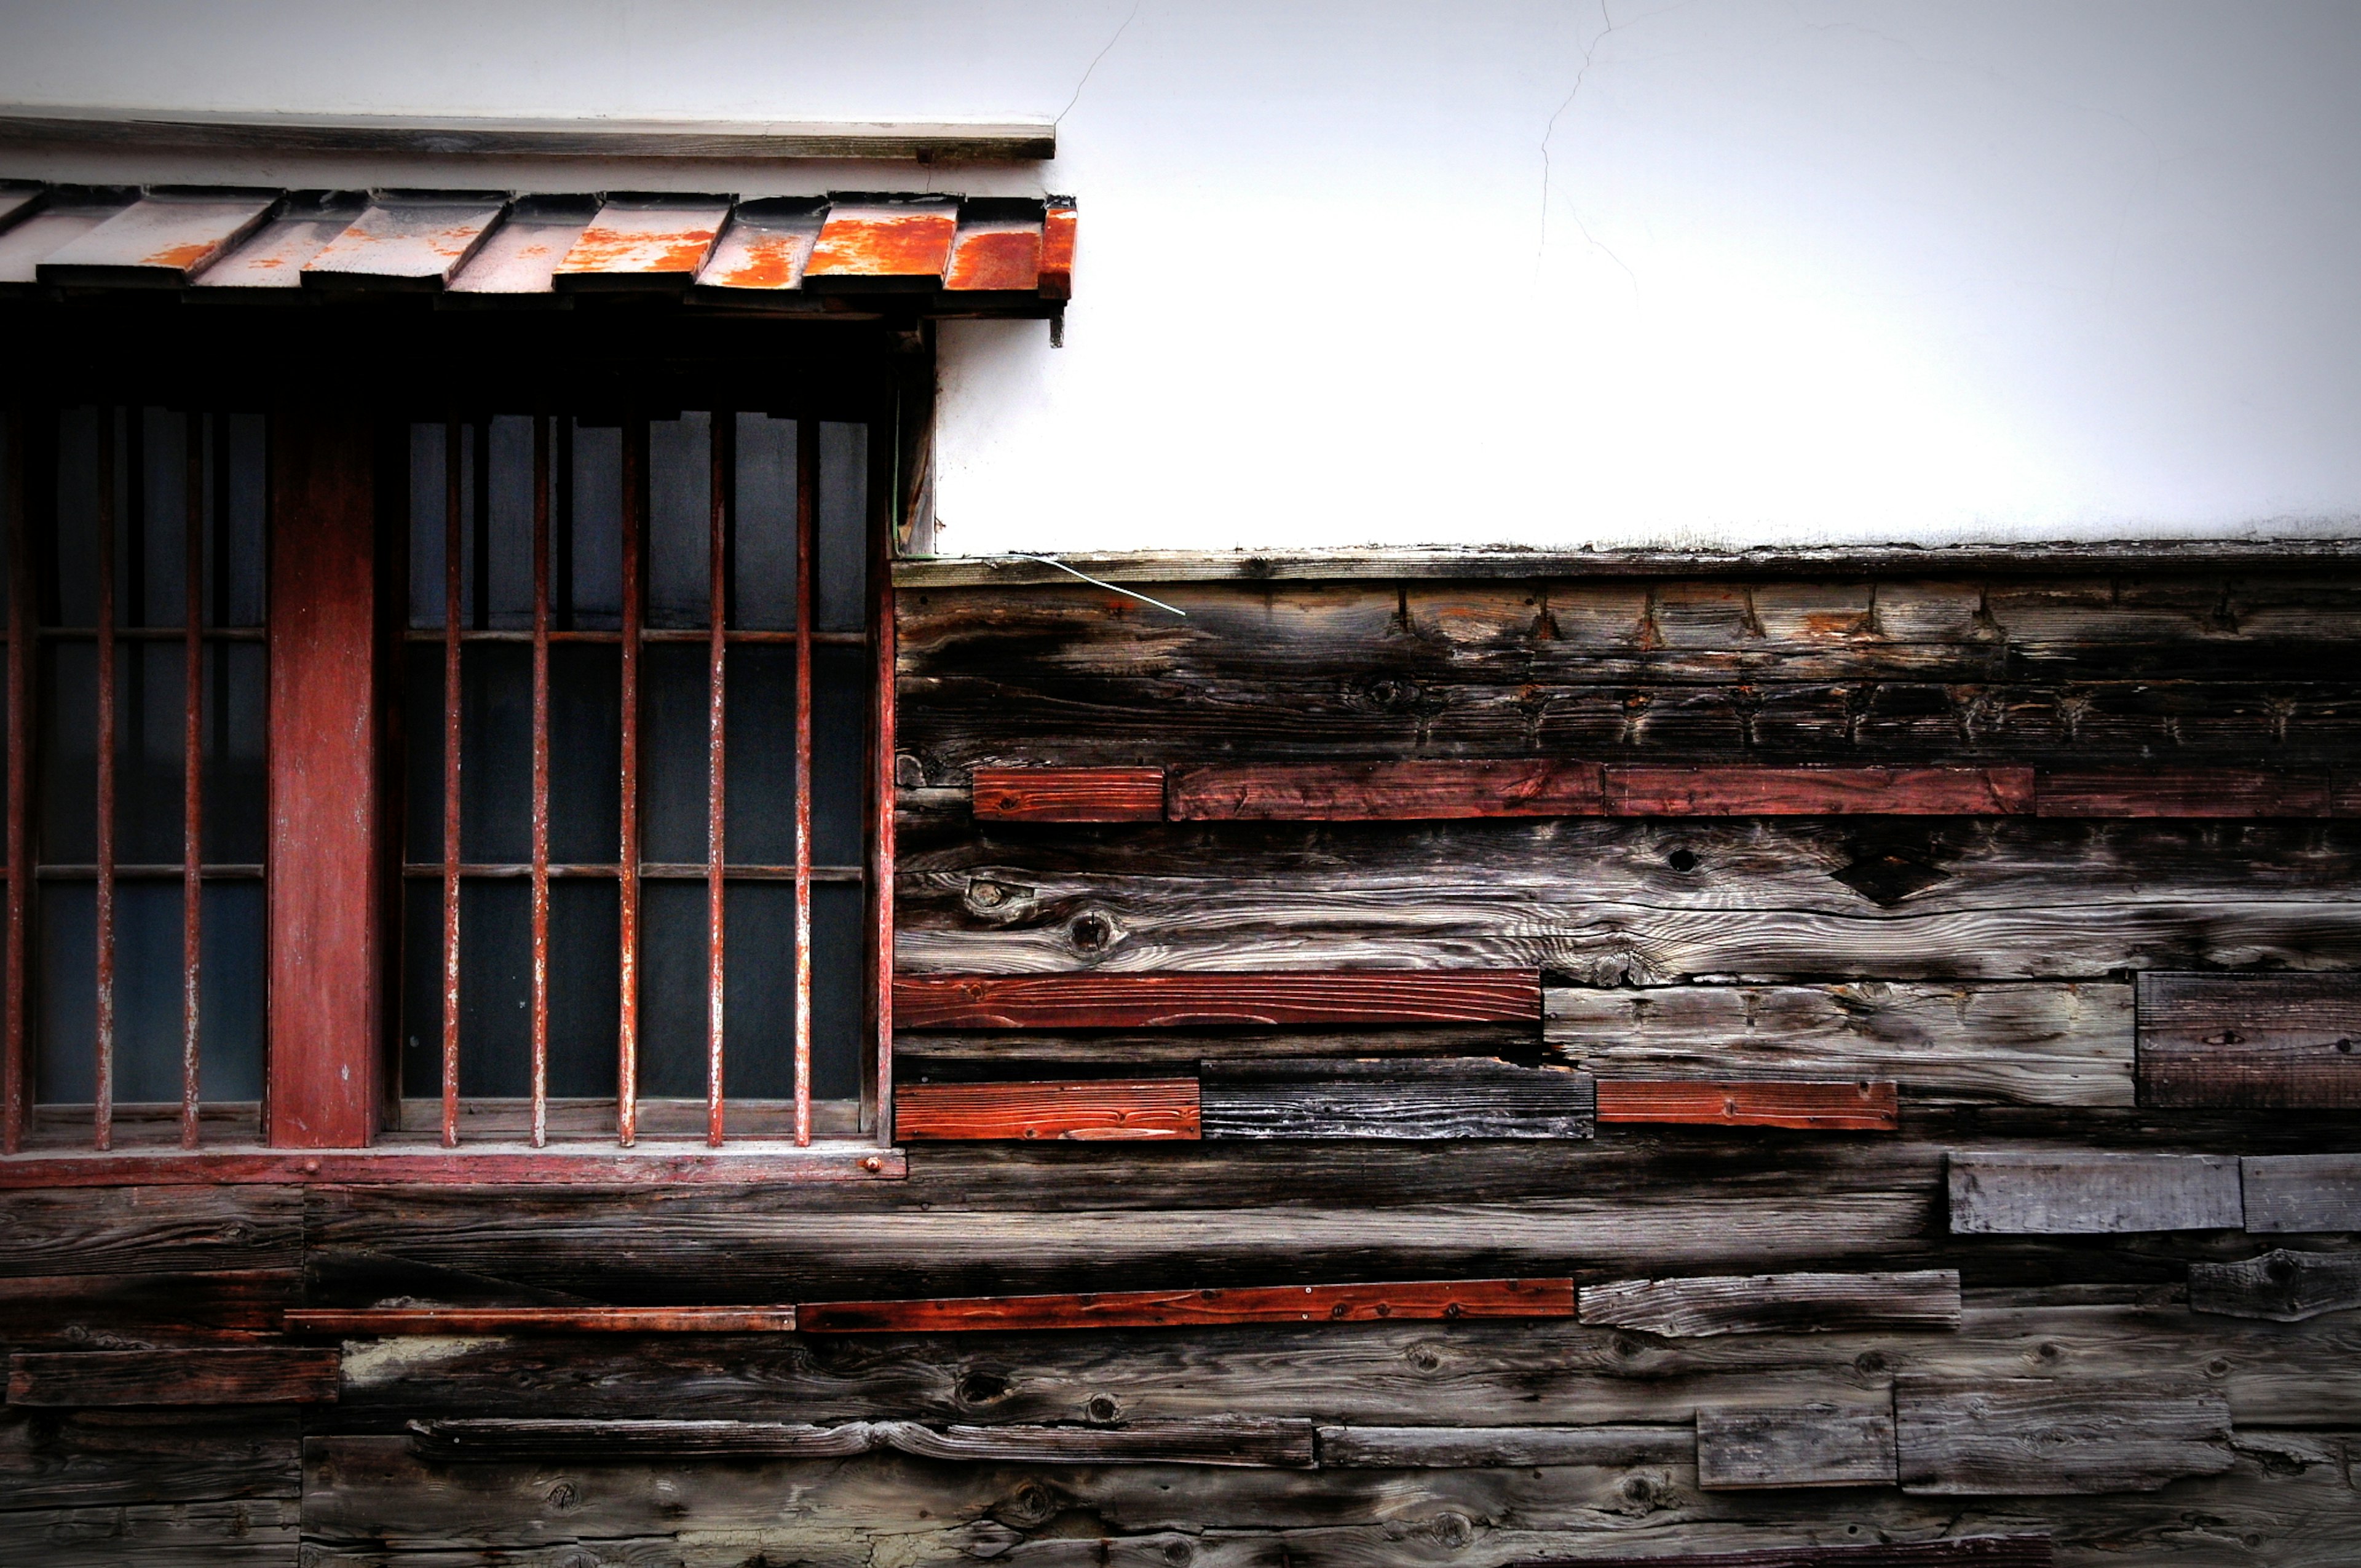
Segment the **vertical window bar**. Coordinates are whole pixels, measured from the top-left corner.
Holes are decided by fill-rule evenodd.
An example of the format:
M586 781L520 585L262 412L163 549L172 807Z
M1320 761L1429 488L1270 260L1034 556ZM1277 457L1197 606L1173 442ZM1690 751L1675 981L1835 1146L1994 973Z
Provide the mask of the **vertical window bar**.
M647 423L635 416L625 423L621 446L623 513L620 547L620 783L618 1135L620 1146L631 1146L636 1140L640 906L642 853L639 808L639 662L642 635L642 559L648 508L646 462Z
M95 657L95 955L93 1147L101 1152L111 1148L115 1021L115 941L114 916L115 778L115 411L102 406L96 417L96 464L97 500Z
M811 1143L812 947L811 916L812 903L812 742L814 573L817 552L817 497L819 471L818 422L807 419L797 422L796 598L795 828L795 1141L799 1147Z
M550 757L549 671L550 629L550 421L543 414L534 422L532 819L532 1145L542 1147L547 1140L549 915Z
M447 1148L458 1144L460 980L459 956L461 832L461 713L462 488L463 425L454 419L446 423L444 628L445 639L443 928L442 953L443 1002L441 1142Z
M203 828L203 745L205 447L203 438L203 415L192 410L186 414L184 536L183 894L183 1029L180 1144L192 1150L199 1146L200 1041Z
M5 1022L0 1022L0 1144L11 1155L22 1148L27 1087L25 1058L27 958L31 885L27 827L29 778L31 663L36 649L26 454L28 422L19 407L7 412L5 487L7 506L9 587L7 613L6 858L7 861Z
M888 551L881 548L873 571L876 597L873 609L876 652L876 728L873 751L873 826L871 876L874 974L876 1138L880 1147L893 1146L893 1026L894 916L895 850L895 673L897 643Z
M716 1148L724 1143L725 1101L726 748L725 681L729 589L728 552L734 462L734 413L717 408L709 420L708 632L708 983L707 1142Z

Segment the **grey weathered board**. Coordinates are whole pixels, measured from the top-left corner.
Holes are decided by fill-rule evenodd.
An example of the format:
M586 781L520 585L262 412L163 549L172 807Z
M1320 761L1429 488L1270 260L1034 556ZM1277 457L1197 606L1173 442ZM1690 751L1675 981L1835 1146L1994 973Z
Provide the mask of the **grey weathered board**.
M1894 1413L1890 1404L1852 1408L1817 1403L1802 1406L1698 1410L1697 1417L1697 1463L1699 1486L1711 1490L1894 1485L1897 1474Z
M1958 1329L1961 1315L1960 1278L1956 1269L1892 1273L1810 1273L1611 1281L1579 1287L1578 1315L1582 1322L1637 1329L1669 1337L1699 1337L1736 1333L1821 1332L1876 1326Z
M1242 1416L1211 1416L1112 1425L931 1425L909 1420L860 1421L832 1425L715 1420L595 1421L484 1419L412 1422L412 1444L422 1455L445 1460L527 1460L541 1456L806 1458L845 1457L885 1449L930 1459L1069 1464L1135 1464L1310 1468L1316 1464L1314 1430L1309 1420Z
M1984 1536L1858 1544L1762 1547L1749 1550L1635 1557L1583 1557L1584 1568L2048 1568L2054 1561L2053 1542L2046 1536ZM1512 1563L1508 1568L1563 1568L1564 1559Z
M1697 1435L1690 1425L1613 1424L1573 1427L1323 1426L1318 1430L1319 1460L1323 1468L1424 1469L1627 1465L1686 1462L1694 1455Z
M1601 987L1551 987L1544 992L1544 1036L1554 1049L1577 1066L1630 1076L1893 1080L1910 1103L1939 1099L2035 1105L2125 1106L2135 1103L2132 987L2114 982L1906 983L1866 981L1817 985Z
M2327 972L2202 973L2149 972L2137 978L2138 1085L2144 1103L2164 1107L2361 1108L2361 974Z
M2257 1234L2361 1233L2361 1154L2340 1153L2249 1157L2241 1160L2245 1197L2245 1226Z
M2069 1150L2056 1153L1953 1152L1949 1160L1950 1229L1960 1234L2083 1234L2235 1228L2244 1223L2238 1160L2225 1157L2158 1154L2101 1154Z
M1894 1383L1900 1483L1906 1491L1944 1496L2025 1496L2153 1490L2187 1476L2216 1474L2231 1468L2230 1411L2219 1393L2165 1376L2111 1383L2000 1377L1968 1379L1903 1376Z
M2189 1299L2191 1310L2225 1316L2288 1322L2305 1321L2329 1312L2361 1308L2361 1255L2277 1249L2251 1259L2230 1263L2191 1263L2189 1272Z
M1208 1139L1291 1138L1589 1138L1595 1131L1596 1089L1590 1075L1561 1069L1529 1068L1482 1058L1393 1058L1341 1060L1284 1058L1257 1061L1203 1061L1199 1071L1202 1135Z

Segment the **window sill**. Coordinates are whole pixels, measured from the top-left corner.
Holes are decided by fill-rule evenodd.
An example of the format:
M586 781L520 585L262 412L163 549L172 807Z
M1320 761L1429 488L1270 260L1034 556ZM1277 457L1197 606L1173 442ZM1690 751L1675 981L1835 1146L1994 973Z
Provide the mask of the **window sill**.
M907 1173L904 1152L846 1140L803 1147L752 1142L712 1150L700 1143L645 1140L627 1151L609 1145L534 1148L522 1143L471 1145L456 1149L399 1145L362 1150L291 1150L246 1146L203 1149L40 1153L0 1158L0 1190L63 1187L265 1184L400 1185L743 1185L902 1179Z

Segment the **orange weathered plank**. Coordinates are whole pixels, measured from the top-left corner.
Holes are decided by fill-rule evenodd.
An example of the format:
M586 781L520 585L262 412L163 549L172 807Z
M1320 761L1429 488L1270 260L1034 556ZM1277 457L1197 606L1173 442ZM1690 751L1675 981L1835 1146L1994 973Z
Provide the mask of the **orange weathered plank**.
M796 1312L793 1305L772 1308L672 1307L652 1308L597 1307L426 1307L295 1310L286 1314L289 1332L345 1335L354 1337L448 1334L564 1333L785 1332L796 1329Z
M2020 767L1721 766L1613 765L1605 770L1607 810L1617 816L1767 816L1861 814L1898 815L2011 815L2032 811L2035 796L2033 770Z
M1100 1141L1193 1139L1200 1137L1199 1088L1193 1079L903 1086L895 1093L895 1131L904 1139Z
M972 774L972 801L974 817L987 820L1056 822L1156 821L1165 816L1165 773L1159 767L1065 768L1036 767L998 768L978 767Z
M1898 1125L1898 1092L1893 1081L1706 1081L1600 1079L1596 1085L1598 1122L1771 1126L1827 1130L1892 1131Z
M1173 777L1170 814L1175 820L1392 820L1598 815L1603 807L1603 769L1596 763L1541 760L1418 761L1334 764L1217 766L1187 770Z
M1352 1026L1367 1025L1436 1025L1538 1021L1543 1007L1538 970L1433 970L1231 973L1180 971L1102 972L1012 976L944 975L898 976L893 987L896 1025L906 1029Z
M1351 1285L1325 1285L798 1304L799 1321L806 1332L917 1332L1389 1321L1448 1321L1475 1318L1571 1318L1575 1311L1574 1282L1569 1278L1493 1279Z

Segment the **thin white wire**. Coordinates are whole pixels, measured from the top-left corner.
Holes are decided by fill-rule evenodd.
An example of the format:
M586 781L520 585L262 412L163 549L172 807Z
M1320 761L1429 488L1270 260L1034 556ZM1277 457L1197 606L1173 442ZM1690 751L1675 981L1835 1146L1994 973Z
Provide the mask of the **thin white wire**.
M1089 576L1052 557L1012 552L1014 557L1049 565L1093 586L1132 598L1186 619L1187 612L1169 604L1135 591Z

